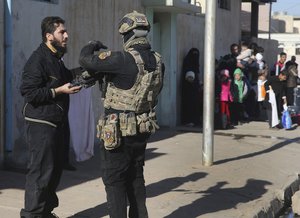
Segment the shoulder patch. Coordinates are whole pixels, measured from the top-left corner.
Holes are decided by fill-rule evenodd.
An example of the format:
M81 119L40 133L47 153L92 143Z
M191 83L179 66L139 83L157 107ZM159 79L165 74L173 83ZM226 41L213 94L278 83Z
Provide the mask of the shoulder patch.
M102 60L106 59L107 57L111 56L111 51L104 51L106 52L102 52L99 54L99 58Z

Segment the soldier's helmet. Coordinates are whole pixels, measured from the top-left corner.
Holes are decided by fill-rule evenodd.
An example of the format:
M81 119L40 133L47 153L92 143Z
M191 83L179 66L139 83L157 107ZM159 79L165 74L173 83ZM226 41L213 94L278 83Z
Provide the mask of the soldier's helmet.
M121 34L125 34L130 31L137 28L146 29L144 30L150 31L150 25L145 15L136 11L134 11L132 12L127 14L123 17L119 23L119 33Z

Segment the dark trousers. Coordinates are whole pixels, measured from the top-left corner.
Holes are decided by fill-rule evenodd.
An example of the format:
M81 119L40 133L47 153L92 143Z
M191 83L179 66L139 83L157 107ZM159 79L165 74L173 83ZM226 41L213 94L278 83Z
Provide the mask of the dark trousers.
M294 105L294 88L292 87L287 87L286 92L287 101L287 105L291 106Z
M243 120L244 114L243 115L244 111L244 106L243 104L238 102L235 102L231 104L231 117L233 124L238 124L238 122Z
M112 218L127 218L127 198L129 202L129 218L147 218L148 216L146 205L146 191L143 170L145 155L146 142L149 136L144 134L140 134L136 136L126 137L122 137L122 144L119 148L109 151L105 150L104 146L101 146L101 158L102 178L104 183L107 196L107 201L109 216Z
M265 105L266 103L263 101L259 101L258 104L258 113L257 117L259 121L266 121L264 120L268 119L268 117Z
M266 111L268 120L269 128L273 127L272 126L272 109L270 108L269 107Z
M66 165L70 164L70 160L69 156L70 150L70 129L69 122L67 119L64 124L64 163L62 164Z
M29 149L29 170L26 177L25 192L25 206L20 213L22 218L43 218L50 214L53 209L58 206L58 199L56 194L56 190L60 180L62 172L63 154L63 134L61 125L56 128L49 125L31 122L26 122L26 138Z

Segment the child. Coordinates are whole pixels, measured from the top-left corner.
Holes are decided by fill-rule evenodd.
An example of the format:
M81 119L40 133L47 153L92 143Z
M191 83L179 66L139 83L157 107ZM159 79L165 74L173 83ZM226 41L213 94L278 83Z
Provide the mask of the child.
M263 55L261 53L257 53L255 57L257 65L258 65L258 69L261 70L265 69L264 68L265 63L264 63L263 59Z
M234 72L234 81L232 84L231 88L231 92L233 96L232 110L232 114L233 124L236 125L239 123L241 124L241 122L244 116L244 110L243 103L246 96L248 92L248 88L246 83L243 78L245 76L244 75L240 68L237 68Z
M220 108L222 127L223 129L230 128L232 127L230 121L230 112L229 108L230 102L234 101L233 100L231 92L231 82L229 72L227 69L225 69L220 72L220 84L221 88L220 97Z
M241 45L241 50L240 54L236 57L237 61L237 66L241 68L245 68L247 66L248 62L250 59L252 54L252 50L249 47L248 43L244 42L242 42Z
M257 91L257 95L258 109L259 120L265 120L266 116L263 112L265 111L264 100L265 100L266 92L265 87L264 85L267 80L267 71L266 69L262 70L263 69L259 70L258 71Z

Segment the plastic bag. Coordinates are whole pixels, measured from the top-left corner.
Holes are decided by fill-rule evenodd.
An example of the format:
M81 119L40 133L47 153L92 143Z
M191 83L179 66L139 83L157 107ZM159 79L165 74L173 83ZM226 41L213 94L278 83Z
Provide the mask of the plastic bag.
M288 110L284 110L283 112L282 119L282 124L284 129L291 129L292 125L292 122L290 114Z

